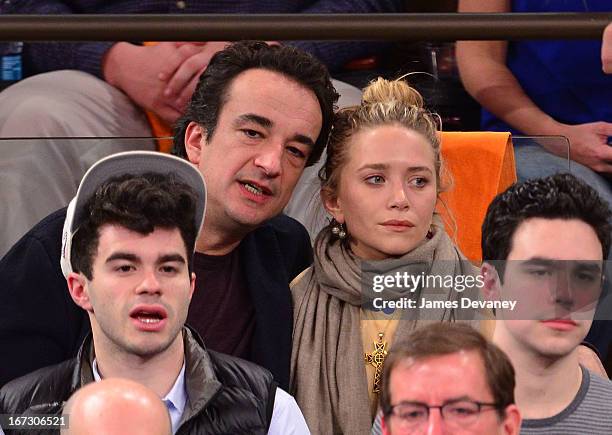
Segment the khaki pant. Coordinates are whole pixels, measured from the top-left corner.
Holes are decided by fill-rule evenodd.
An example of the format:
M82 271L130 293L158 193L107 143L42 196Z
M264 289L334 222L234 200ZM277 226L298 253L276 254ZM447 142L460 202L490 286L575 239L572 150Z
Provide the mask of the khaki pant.
M97 160L113 153L135 149L155 149L153 141L36 139L21 141L3 139L12 137L55 138L72 137L150 136L150 129L144 113L123 93L94 76L80 71L65 70L36 75L15 84L0 93L0 227L0 257L4 255L15 242L43 217L67 204L74 195L84 172Z

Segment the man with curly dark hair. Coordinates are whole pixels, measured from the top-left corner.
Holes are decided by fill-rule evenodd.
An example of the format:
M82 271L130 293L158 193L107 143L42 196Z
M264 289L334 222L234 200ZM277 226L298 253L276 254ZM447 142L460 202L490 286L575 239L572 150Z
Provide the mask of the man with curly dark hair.
M610 222L611 214L608 205L602 201L596 191L570 174L564 173L544 178L529 180L525 182L516 184L497 196L490 204L482 228L482 242L483 258L489 260L506 260L511 250L513 236L520 224L531 218L556 219L570 220L575 219L583 221L593 228L600 243L602 251L602 258L607 259L610 247L612 226Z
M496 312L497 320L493 341L510 356L517 374L516 402L524 418L521 434L590 433L602 435L612 433L612 422L609 418L612 408L612 384L591 372L579 363L579 346L589 331L602 287L605 262L610 247L611 211L594 189L570 174L557 174L546 178L529 180L512 186L494 199L489 207L482 229L484 291L487 297L517 301L516 309Z

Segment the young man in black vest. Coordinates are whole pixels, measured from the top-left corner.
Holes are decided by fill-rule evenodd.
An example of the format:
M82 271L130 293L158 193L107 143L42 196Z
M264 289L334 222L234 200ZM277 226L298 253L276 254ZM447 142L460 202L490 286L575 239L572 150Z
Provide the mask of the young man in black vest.
M127 378L146 386L162 399L169 412L173 433L187 434L242 433L262 434L309 433L297 404L288 394L278 388L270 372L252 363L206 349L198 334L185 325L190 302L194 293L196 278L193 268L193 255L197 238L203 225L206 196L205 184L199 171L183 159L155 152L136 151L112 155L96 163L84 176L76 196L69 205L63 230L61 266L72 299L86 314L91 325L91 333L85 340L76 357L56 365L44 368L10 382L0 390L0 414L19 415L43 414L47 416L60 416L64 403L81 386L106 378Z

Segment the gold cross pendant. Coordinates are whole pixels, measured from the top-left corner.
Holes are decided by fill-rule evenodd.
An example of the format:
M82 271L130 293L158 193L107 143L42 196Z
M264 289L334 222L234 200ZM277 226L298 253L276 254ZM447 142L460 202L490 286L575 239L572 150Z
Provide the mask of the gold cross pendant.
M372 393L379 393L383 366L386 357L388 352L386 351L387 342L383 341L384 333L378 333L378 341L373 341L374 347L374 351L370 353L365 353L365 363L373 366L375 370Z

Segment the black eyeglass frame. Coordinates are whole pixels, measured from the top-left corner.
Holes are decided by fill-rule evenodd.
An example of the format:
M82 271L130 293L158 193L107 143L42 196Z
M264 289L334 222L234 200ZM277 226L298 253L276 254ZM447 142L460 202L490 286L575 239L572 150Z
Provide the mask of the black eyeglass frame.
M467 399L460 399L446 402L441 405L429 405L423 402L405 401L398 403L399 404L389 406L384 412L385 417L394 416L401 419L394 411L399 407L408 405L411 406L418 406L425 410L425 417L423 421L427 421L429 418L431 409L439 409L442 419L446 420L444 408L452 405L456 405L462 403L469 403L476 406L476 410L473 416L477 419L483 411L484 406L501 412L502 408L499 403L491 403L483 402Z

